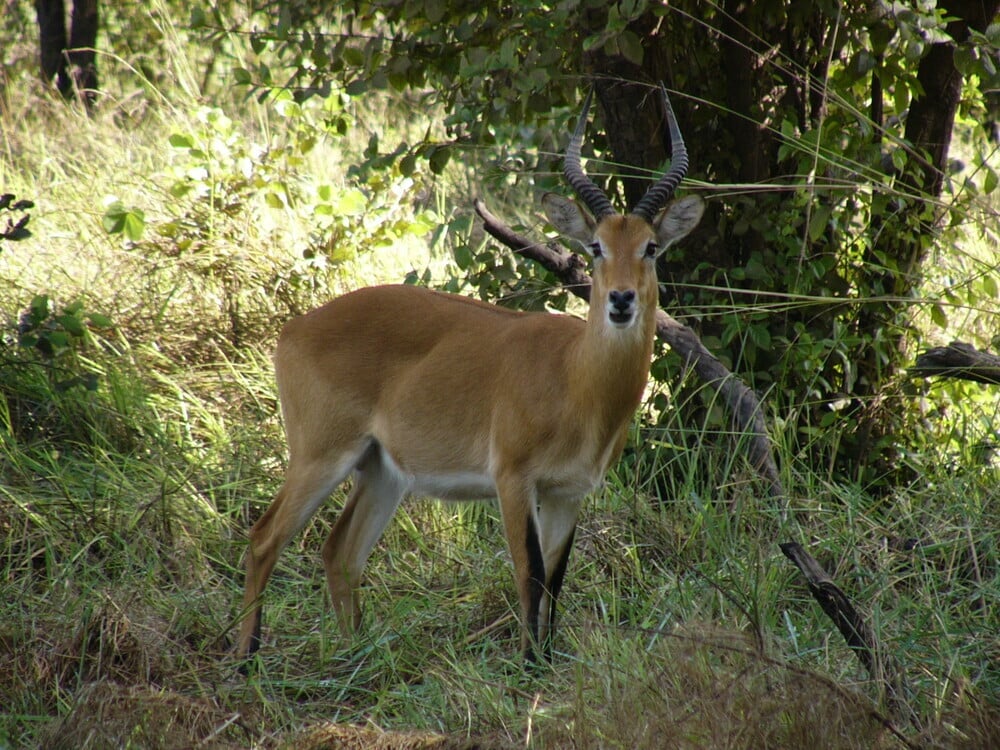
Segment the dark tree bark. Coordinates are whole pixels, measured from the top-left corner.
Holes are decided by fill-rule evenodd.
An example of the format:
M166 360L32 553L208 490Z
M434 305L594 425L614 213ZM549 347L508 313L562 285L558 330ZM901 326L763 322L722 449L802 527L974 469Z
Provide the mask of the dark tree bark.
M891 300L907 299L920 282L927 251L921 235L937 233L940 212L933 203L942 193L954 120L961 97L963 78L954 63L955 42L968 40L970 29L984 31L1000 12L1000 0L949 0L943 4L946 15L953 18L946 28L953 41L936 43L919 64L917 77L924 94L913 99L906 122L905 140L913 146L907 153L917 166L901 175L902 192L912 196L899 201L894 217L879 217L872 227L874 241L864 260L872 275L871 293L888 299L866 303L859 311L857 324L860 333L884 331L892 349L898 355L883 359L884 353L869 346L858 360L858 407L867 409L861 413L857 458L868 455L874 443L892 429L881 410L865 407L876 402L883 385L906 360L904 322L907 311L906 304ZM914 219L922 227L919 235L912 231L885 231L890 221L907 223Z
M616 164L617 183L623 188L627 208L633 208L649 188L652 173L664 164L670 152L670 143L665 141L664 115L656 88L661 81L669 84L665 61L658 55L666 45L646 45L641 65L620 55L610 55L600 46L585 54L585 63L592 76L611 156ZM646 14L630 24L629 30L642 39L655 35L656 20L652 14ZM675 112L680 107L674 102Z
M64 0L34 0L39 28L40 64L43 78L47 81L55 80L58 91L66 98L78 92L88 107L94 103L98 86L95 48L99 22L98 0L73 0L69 37L67 36Z
M1000 385L1000 356L978 350L971 345L963 342L955 341L945 347L935 347L918 356L914 366L910 368L910 374L919 377L936 377L963 379L993 385Z
M924 96L915 98L911 106L905 133L906 139L913 144L917 151L926 150L931 158L927 161L920 160L921 169L918 178L911 181L911 187L922 188L928 195L936 197L941 194L945 176L947 159L955 116L960 99L963 79L954 63L954 43L937 43L921 61L918 70L918 78L925 91ZM1000 10L1000 0L946 0L941 3L946 15L954 18L947 26L947 32L958 44L967 41L971 29L982 33L995 20Z
M69 91L71 84L66 68L64 56L67 45L67 37L65 25L65 9L63 0L36 0L35 5L39 28L40 64L43 78L47 81L55 79L58 90L64 94Z
M738 160L737 181L748 184L757 184L767 179L771 173L771 143L761 118L756 112L760 102L758 60L754 42L744 18L749 10L748 4L741 0L728 0L725 4L726 13L719 18L720 46L725 74L726 110L724 117L727 131L731 132Z

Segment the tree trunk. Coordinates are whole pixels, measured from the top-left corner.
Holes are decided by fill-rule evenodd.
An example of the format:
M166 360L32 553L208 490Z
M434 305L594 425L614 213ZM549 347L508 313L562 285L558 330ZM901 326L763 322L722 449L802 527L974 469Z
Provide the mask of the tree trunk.
M881 389L907 358L905 353L907 303L893 300L906 300L920 284L927 251L923 236L936 234L941 215L935 204L943 189L953 124L961 96L963 77L954 65L955 43L968 39L970 29L984 31L1000 11L1000 0L950 0L944 6L945 14L954 18L947 26L948 33L954 41L936 43L920 62L917 77L924 94L913 99L906 124L905 139L913 146L907 154L917 165L900 176L901 192L915 197L908 198L894 217L872 224L876 240L865 258L872 280L869 286L872 294L889 298L868 303L859 310L857 325L860 334L885 333L888 350L869 345L859 360L857 397L863 410L855 459L874 454L874 445L893 429L892 418L877 406ZM887 230L890 219L898 228Z
M93 103L98 86L96 59L96 39L99 25L98 0L74 0L71 24L69 61L74 70L75 82L78 91L82 92L85 102L89 105Z
M593 78L595 91L599 103L611 159L615 164L617 179L607 192L613 197L617 184L623 189L627 209L634 207L648 190L658 170L664 165L670 152L669 138L665 134L664 117L657 88L660 81L669 85L665 63L657 55L666 45L646 43L642 63L638 64L618 54L609 55L602 45L585 54L586 65ZM655 36L656 18L648 12L628 26L629 30L645 40ZM683 123L677 103L672 102L676 112Z
M99 22L98 0L73 0L70 34L67 40L65 5L63 0L35 0L36 13L39 26L40 65L43 78L47 83L55 79L57 89L67 99L77 90L88 107L95 101L98 84L95 48Z
M40 63L42 75L45 81L50 82L55 78L58 90L65 96L70 92L71 81L67 73L64 55L67 45L67 38L65 24L65 9L63 0L36 0L35 5L39 29Z

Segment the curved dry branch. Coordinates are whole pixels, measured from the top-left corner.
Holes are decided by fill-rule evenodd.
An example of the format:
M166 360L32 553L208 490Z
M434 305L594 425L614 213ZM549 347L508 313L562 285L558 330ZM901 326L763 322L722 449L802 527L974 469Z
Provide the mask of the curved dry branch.
M784 492L769 441L760 401L751 389L729 371L702 343L695 332L672 317L662 310L657 310L657 336L667 343L692 368L699 379L714 389L726 403L739 430L749 437L748 458L762 479L768 483L770 494L774 497L784 496ZM482 200L476 199L474 203L475 210L482 220L486 232L516 253L538 263L551 272L572 292L583 299L589 300L591 280L583 260L575 254L567 251L557 242L536 243L516 232L488 210Z
M847 643L873 679L881 683L891 715L896 718L903 718L915 726L919 726L918 716L905 700L909 691L903 669L896 659L880 645L873 629L855 608L852 602L815 559L799 543L781 543L779 548L799 569L806 581L809 591L835 625Z

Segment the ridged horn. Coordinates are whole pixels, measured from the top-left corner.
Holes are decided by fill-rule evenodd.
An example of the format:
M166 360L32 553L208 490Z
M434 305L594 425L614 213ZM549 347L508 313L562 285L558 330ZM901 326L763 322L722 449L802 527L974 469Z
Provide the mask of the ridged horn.
M593 95L592 87L585 100L582 113L577 124L573 135L566 149L563 174L578 196L591 212L596 220L600 221L604 216L616 213L610 201L603 191L591 180L585 174L581 165L581 148L586 124Z
M654 185L650 188L631 213L652 222L655 216L666 204L685 175L688 168L688 154L665 87L660 84L667 119L672 149L671 166L668 172Z

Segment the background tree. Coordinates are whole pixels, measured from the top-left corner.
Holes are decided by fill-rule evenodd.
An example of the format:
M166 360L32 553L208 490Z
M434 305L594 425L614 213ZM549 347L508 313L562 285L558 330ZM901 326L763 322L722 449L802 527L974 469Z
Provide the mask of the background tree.
M273 23L254 36L258 50L269 46L289 63L289 78L277 82L268 66L243 73L243 80L265 86L294 86L300 96L327 91L334 80L352 94L388 87L413 91L441 103L449 114L445 139L394 150L396 159L425 155L438 169L459 146L522 142L526 181L547 188L547 174L557 173L559 145L582 88L595 85L603 122L594 132L593 148L620 172L621 204L631 205L669 154L652 83L666 80L689 143L693 175L721 192L698 236L667 256L661 270L668 289L665 301L696 320L707 343L759 389L768 391L782 413L796 406L803 444L826 451L818 435L836 422L849 428L834 457L843 471L875 477L892 468L902 417L899 371L909 356L913 316L928 253L975 195L968 179L957 181L945 206L949 145L956 114L983 118L983 92L998 84L998 0L913 3L910 7L883 3L681 2L667 6L635 0L610 4L575 0L542 7L532 3L359 2L350 6L295 1L261 6ZM988 192L997 181L981 150L976 163Z
M65 4L63 0L35 0L39 31L40 64L43 78L47 81L55 80L57 88L63 96L70 97L76 90L88 106L93 103L98 85L95 49L99 18L97 0L73 0L68 36Z

